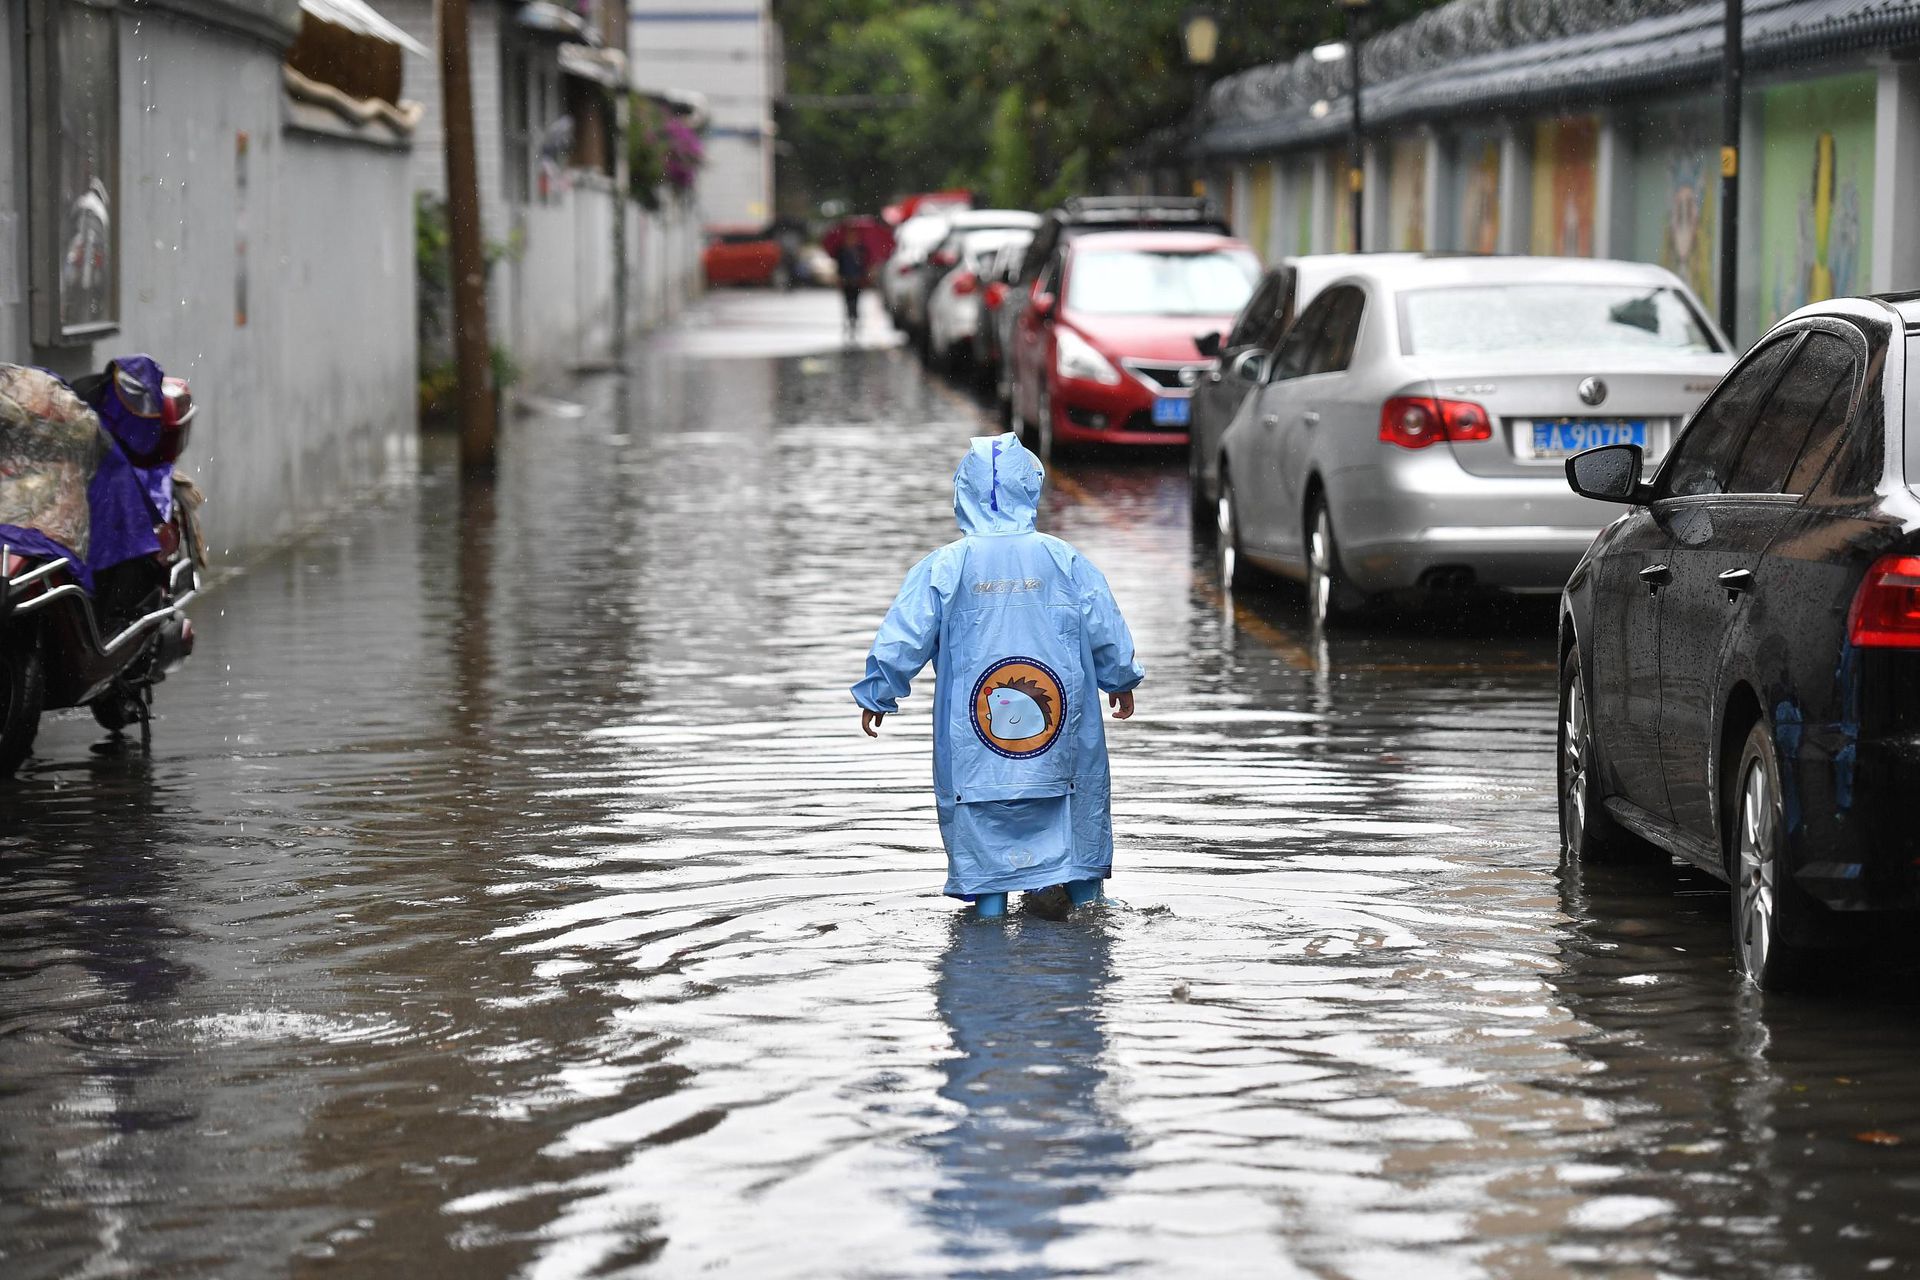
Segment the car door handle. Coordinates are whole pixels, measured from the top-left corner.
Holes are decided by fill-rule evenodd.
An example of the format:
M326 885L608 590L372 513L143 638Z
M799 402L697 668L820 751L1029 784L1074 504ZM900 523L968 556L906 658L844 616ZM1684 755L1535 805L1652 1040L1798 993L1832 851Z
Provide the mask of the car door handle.
M1268 413L1261 416L1261 423L1263 427L1270 428L1277 428L1280 424L1280 416L1276 413Z
M1317 425L1321 418L1319 411L1309 409L1304 411L1301 416L1301 420L1304 425L1310 427Z
M1647 566L1638 572L1640 577L1647 584L1650 595L1656 594L1660 587L1672 582L1672 573L1670 567L1664 562Z
M1730 604L1741 595L1754 589L1755 581L1752 571L1747 568L1733 568L1722 572L1715 577L1718 584L1727 591Z

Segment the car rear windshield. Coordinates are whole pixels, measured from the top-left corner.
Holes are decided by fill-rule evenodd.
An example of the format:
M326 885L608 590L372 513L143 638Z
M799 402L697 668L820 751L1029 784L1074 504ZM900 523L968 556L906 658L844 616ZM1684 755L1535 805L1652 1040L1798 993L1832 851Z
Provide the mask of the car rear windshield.
M1251 253L1231 251L1183 251L1110 250L1078 255L1072 268L1066 305L1080 313L1102 315L1231 315L1239 310L1251 293L1258 277L1258 262Z
M1495 354L1538 351L1711 353L1719 349L1692 307L1678 291L1662 286L1527 284L1453 286L1409 291L1400 295L1403 352L1409 355Z

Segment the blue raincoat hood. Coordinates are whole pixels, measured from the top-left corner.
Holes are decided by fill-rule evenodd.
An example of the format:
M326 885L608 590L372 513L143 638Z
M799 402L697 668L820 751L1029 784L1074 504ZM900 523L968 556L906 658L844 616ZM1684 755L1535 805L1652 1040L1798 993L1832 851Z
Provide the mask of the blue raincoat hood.
M968 535L1004 535L1031 532L1035 527L1037 507L1045 472L1038 458L1023 446L1015 433L1008 432L998 436L974 438L956 471L954 509L959 528Z

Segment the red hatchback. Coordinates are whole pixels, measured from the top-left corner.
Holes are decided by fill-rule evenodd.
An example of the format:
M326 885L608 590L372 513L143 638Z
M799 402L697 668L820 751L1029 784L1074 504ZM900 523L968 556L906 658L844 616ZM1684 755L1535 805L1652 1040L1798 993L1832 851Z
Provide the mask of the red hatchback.
M1063 243L1037 276L1011 330L1011 410L1015 427L1045 460L1057 444L1186 445L1193 389L1213 363L1194 346L1197 335L1225 330L1259 278L1259 259L1243 241L1208 231L1115 231L1082 234Z

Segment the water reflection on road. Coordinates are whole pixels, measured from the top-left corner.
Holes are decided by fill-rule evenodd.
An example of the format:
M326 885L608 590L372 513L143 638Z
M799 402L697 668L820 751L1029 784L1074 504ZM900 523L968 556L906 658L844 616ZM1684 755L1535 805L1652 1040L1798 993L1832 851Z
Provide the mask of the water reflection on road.
M1134 625L1150 673L1137 718L1115 732L1117 907L1091 919L973 924L942 899L922 695L868 743L843 692L904 568L950 533L951 465L989 416L884 343L838 349L834 297L717 297L694 329L649 351L632 377L579 387L589 412L516 423L495 489L461 492L436 444L416 480L207 598L197 660L163 690L154 758L94 755L90 722L56 721L0 814L0 1267L10 1277L125 1274L794 1275L1896 1275L1916 1272L1916 1004L1897 983L1799 1001L1761 1000L1731 979L1721 891L1675 870L1561 878L1553 846L1551 614L1536 610L1315 641L1290 596L1225 602L1188 530L1181 470L1087 459L1065 465L1042 519L1101 563Z

